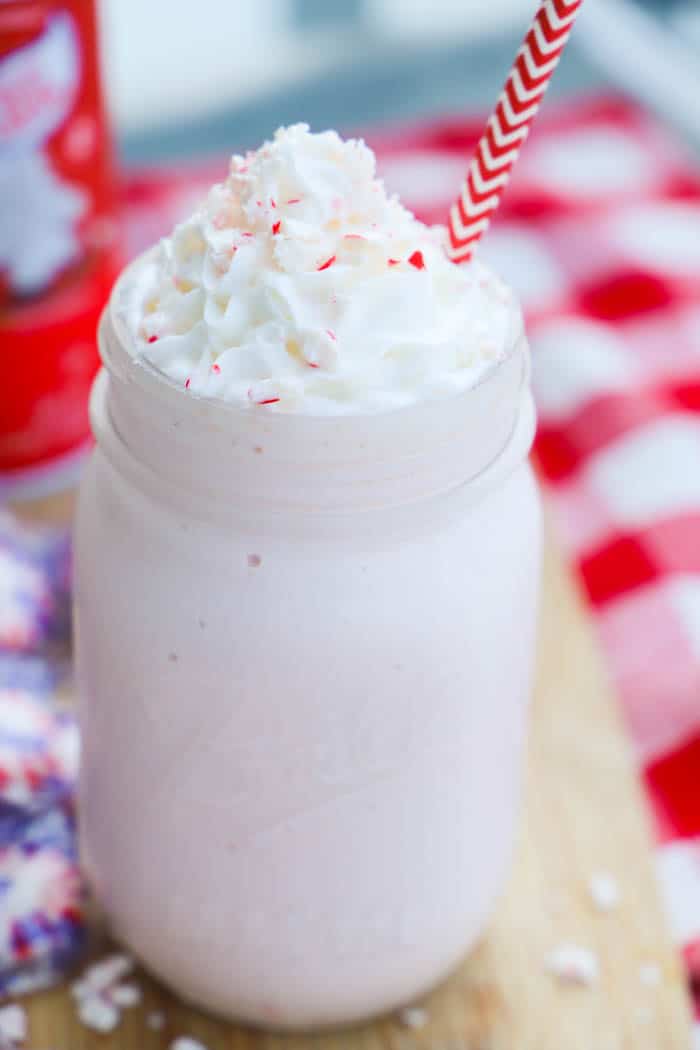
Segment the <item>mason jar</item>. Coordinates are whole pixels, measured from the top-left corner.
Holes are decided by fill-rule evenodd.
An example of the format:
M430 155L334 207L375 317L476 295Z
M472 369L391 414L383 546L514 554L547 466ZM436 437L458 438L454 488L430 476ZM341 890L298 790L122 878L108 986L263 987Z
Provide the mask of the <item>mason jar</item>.
M83 739L81 831L85 868L116 937L181 997L222 1014L274 1028L308 1028L354 1021L408 1002L448 974L484 929L507 874L519 803L540 574L541 526L537 487L527 459L534 428L527 347L518 310L513 309L508 351L477 385L462 392L383 413L315 417L198 398L132 355L121 307L126 273L102 318L99 337L103 367L94 385L90 412L97 445L82 482L76 530L77 666Z

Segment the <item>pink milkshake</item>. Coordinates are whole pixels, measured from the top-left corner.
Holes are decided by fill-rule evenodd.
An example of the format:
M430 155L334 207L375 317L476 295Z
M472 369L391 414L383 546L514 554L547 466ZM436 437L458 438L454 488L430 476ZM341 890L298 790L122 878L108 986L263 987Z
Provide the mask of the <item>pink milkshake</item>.
M83 731L82 836L86 867L116 936L183 997L230 1016L271 1027L304 1028L354 1021L407 1002L447 974L483 930L506 874L517 814L539 581L540 511L527 455L534 429L526 344L517 305L497 277L477 262L457 268L444 257L442 230L425 227L385 193L366 145L299 126L282 130L256 153L232 159L230 173L187 222L124 273L100 327L103 368L92 393L92 421L98 444L82 487L77 528L78 667Z

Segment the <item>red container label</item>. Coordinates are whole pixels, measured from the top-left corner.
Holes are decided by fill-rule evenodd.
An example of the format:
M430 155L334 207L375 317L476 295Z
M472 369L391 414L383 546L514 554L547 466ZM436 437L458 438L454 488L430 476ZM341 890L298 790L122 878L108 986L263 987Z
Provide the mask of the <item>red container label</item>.
M4 474L49 462L84 443L88 437L87 394L98 363L94 328L116 272L114 202L111 157L99 78L95 7L92 0L0 0L0 350L2 373L0 388L0 470Z

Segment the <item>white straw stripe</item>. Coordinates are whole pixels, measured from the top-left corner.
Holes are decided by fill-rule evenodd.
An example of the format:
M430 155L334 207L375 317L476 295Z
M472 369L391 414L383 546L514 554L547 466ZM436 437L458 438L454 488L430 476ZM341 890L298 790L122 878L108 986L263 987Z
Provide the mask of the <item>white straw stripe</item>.
M506 172L499 176L484 180L481 175L478 168L478 164L475 159L470 165L470 169L474 186L479 195L489 192L493 192L498 189L503 187L507 184L510 173Z
M547 83L545 82L530 89L526 89L520 73L518 69L514 67L510 79L519 102L528 102L536 99L539 101L546 90Z
M546 39L538 21L534 21L532 28L535 37L540 51L544 56L548 55L562 47L566 42L568 38L568 33L565 35L556 39L550 43Z
M508 164L512 164L516 160L519 153L519 147L514 148L503 154L497 157L493 156L487 139L483 138L480 143L480 147L485 166L491 171L499 169Z
M489 120L489 125L493 131L496 144L500 147L514 145L518 145L526 138L529 129L527 125L521 126L511 131L507 131L502 124L502 119L500 109L497 109Z
M518 114L514 112L507 94L504 90L499 98L499 105L502 106L506 117L510 124L514 126L528 123L535 115L539 107L539 100Z

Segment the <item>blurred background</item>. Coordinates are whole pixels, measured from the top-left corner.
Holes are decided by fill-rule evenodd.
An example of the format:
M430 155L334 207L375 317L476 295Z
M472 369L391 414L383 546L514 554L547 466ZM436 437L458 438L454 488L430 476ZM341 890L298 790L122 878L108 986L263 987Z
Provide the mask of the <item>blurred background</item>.
M128 161L184 157L195 151L224 152L234 146L255 144L278 125L304 119L314 127L355 127L480 108L492 104L535 6L532 0L346 0L261 0L233 3L221 0L174 5L167 0L102 0L107 89L122 156ZM587 0L569 52L552 85L552 94L562 96L611 82L639 94L677 121L678 96L696 71L700 53L700 6L692 0ZM692 116L680 121L700 142L700 104L691 97Z

